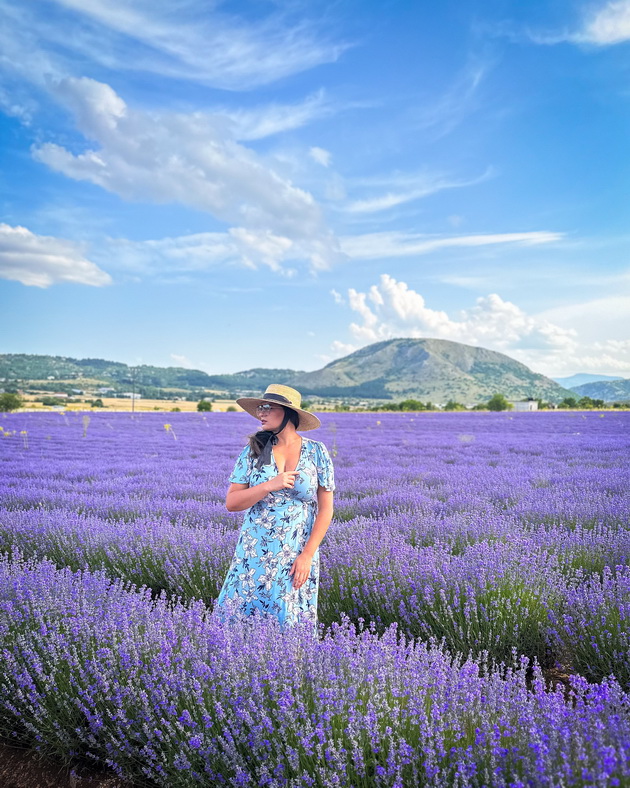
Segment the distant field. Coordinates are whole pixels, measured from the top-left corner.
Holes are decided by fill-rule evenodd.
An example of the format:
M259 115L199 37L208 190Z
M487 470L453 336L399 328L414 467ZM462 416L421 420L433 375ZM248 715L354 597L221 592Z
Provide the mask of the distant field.
M170 411L177 406L183 412L197 412L197 402L172 400L152 399L135 400L133 410L138 411ZM104 406L103 410L125 412L129 412L133 409L131 399L110 398L100 396ZM64 409L75 411L92 411L102 410L99 408L92 408L89 403L80 402L64 404ZM241 410L234 400L217 400L212 403L213 411L225 411L231 406ZM35 402L33 397L25 396L26 409L35 409L45 411L50 411L55 409L51 406L46 406L39 402Z

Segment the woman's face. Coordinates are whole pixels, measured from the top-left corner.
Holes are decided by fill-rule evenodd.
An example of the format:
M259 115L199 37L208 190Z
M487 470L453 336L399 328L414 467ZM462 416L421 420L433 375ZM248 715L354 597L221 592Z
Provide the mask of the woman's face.
M284 407L266 403L258 406L256 413L261 422L262 428L265 430L273 431L280 427L284 417Z

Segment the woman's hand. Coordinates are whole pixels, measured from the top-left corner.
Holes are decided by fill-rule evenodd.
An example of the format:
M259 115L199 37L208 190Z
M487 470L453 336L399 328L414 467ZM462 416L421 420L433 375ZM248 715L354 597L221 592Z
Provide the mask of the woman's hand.
M298 589L302 586L310 574L312 558L301 552L295 560L289 573L289 576L293 575L293 588Z
M296 471L289 472L283 472L274 477L267 482L267 486L270 491L276 491L294 487L296 476L297 478L298 472Z
M231 483L226 496L226 508L230 511L242 511L249 508L272 492L280 490L294 487L295 479L299 472L295 471L281 473L274 477L250 488L248 484Z

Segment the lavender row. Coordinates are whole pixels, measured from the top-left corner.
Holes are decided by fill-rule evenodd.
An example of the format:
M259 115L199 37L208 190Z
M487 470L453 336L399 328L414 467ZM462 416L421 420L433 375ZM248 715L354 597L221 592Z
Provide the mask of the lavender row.
M550 633L557 650L570 660L574 669L597 681L613 673L624 686L630 687L630 566L612 568L606 567L601 574L583 578L578 577L569 590L566 608L561 616L551 615L551 625Z
M374 621L380 629L396 621L409 635L445 637L450 649L477 652L487 648L499 660L510 656L512 647L543 662L546 654L546 627L548 606L554 603L557 611L563 595L562 577L556 572L556 598L548 591L554 561L539 550L531 561L529 541L517 549L512 545L490 545L485 542L473 546L458 557L443 548L415 548L406 543L399 530L387 530L371 522L368 533L380 535L380 551L369 541L367 529L349 523L351 538L335 532L322 550L323 571L321 585L320 619L328 626L338 619L342 610L354 620L361 618ZM49 557L57 565L86 570L104 568L109 575L185 598L202 598L209 606L216 597L234 548L235 535L136 520L122 534L117 524L94 521L78 515L46 513L44 526L41 511L6 512L0 548L11 554L15 549L31 557ZM538 571L532 574L532 565L540 564Z
M322 551L320 621L330 626L343 612L355 621L362 619L373 621L381 631L394 622L410 636L443 639L449 649L466 653L488 651L495 659L508 659L514 649L547 665L559 660L595 679L613 672L624 682L630 681L630 653L616 649L586 660L584 652L594 648L617 610L618 594L606 601L610 583L602 590L599 572L587 577L580 570L569 573L557 555L567 555L566 540L551 551L548 533L521 536L509 542L495 538L471 544L465 551L455 554L443 546L414 546L405 540L407 518L399 516L393 523L371 520L344 523L333 533ZM198 598L210 606L217 595L234 548L235 534L137 520L121 533L118 525L67 513L46 512L43 526L41 511L4 512L5 531L0 531L0 548L10 554L16 550L31 557L49 557L56 565L86 570L102 568L115 577L186 599ZM550 622L572 620L581 608L581 596L590 588L598 589L598 609L590 616L587 626L578 626L573 637ZM595 544L610 548L610 534L572 534L572 551L593 550ZM586 630L591 636L585 642L581 636Z
M412 636L443 638L450 649L466 653L487 650L498 659L505 659L513 649L546 663L559 658L593 676L602 674L602 659L583 659L572 652L570 636L557 624L579 603L572 590L594 571L626 563L630 544L628 524L628 414L589 414L588 420L577 414L523 414L519 417L483 414L380 414L328 416L322 433L335 459L339 489L336 519L322 548L320 619L329 626L344 613L374 622L381 630L394 622ZM162 416L145 415L136 421L99 414L83 435L77 417L58 418L34 422L41 432L30 430L29 448L17 442L18 431L2 440L6 509L0 512L0 545L77 568L104 567L113 575L210 604L216 595L235 542L238 519L222 510L225 479L250 421L241 414L184 414L165 431ZM614 609L602 602L602 616L592 616L588 627L606 630ZM616 650L605 671L624 676L627 662ZM598 635L591 631L589 642L596 644Z
M50 562L23 562L18 557L11 563L0 557L0 727L5 735L65 758L87 758L110 767L121 777L167 788L190 788L203 782L228 786L353 786L497 786L614 786L630 779L630 698L612 678L594 686L576 678L570 693L548 690L537 667L531 680L523 660L502 672L483 662L454 658L434 643L420 644L399 636L394 626L381 635L341 621L317 639L310 627L280 631L274 621L254 619L228 626L218 623L200 602L172 604L163 597L152 600L149 588L129 588L103 574L59 570Z
M555 413L533 414L426 414L328 414L316 437L324 440L333 454L338 477L337 520L349 520L359 516L378 516L397 511L410 511L440 520L470 512L484 519L513 513L525 527L537 524L566 527L627 526L630 504L627 481L630 420L626 414L589 414ZM31 414L11 414L1 419L0 455L3 471L0 490L6 508L67 509L127 523L139 517L165 518L178 525L237 527L238 518L223 509L226 481L236 456L255 422L246 414L169 414L169 424L163 414L93 414L86 428L80 414Z

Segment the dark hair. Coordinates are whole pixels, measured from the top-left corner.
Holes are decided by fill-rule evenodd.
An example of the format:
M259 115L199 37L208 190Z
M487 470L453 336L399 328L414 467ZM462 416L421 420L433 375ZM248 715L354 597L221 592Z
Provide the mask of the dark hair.
M254 457L259 457L266 445L273 435L278 433L268 430L261 430L249 436L249 441L250 449ZM300 418L298 413L292 409L281 406L285 412L283 420L280 427L277 432L281 432L289 421L298 429Z

